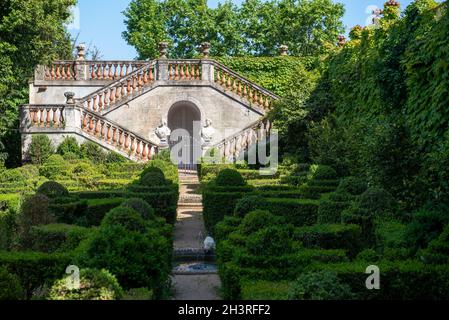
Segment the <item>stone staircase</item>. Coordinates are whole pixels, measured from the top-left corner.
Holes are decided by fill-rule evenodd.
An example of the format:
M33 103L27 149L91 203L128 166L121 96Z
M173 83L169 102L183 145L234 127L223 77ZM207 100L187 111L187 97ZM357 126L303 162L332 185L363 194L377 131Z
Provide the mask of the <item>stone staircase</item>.
M53 135L58 142L65 136L75 135L97 143L109 150L117 152L133 161L148 161L159 151L160 145L123 124L118 120L114 121L110 115L111 111L123 107L134 108L132 101L155 89L169 86L181 91L183 87L211 88L234 101L253 111L261 117L258 121L245 128L238 133L221 141L217 147L223 156L233 157L258 139L259 131L269 132L270 127L264 117L279 97L235 72L218 62L211 59L159 59L148 61L87 61L83 59L73 61L55 61L49 66L38 66L35 73L34 83L37 93L51 91L42 100L30 99L30 104L21 106L21 119L20 130L25 141L23 151L26 155L26 146L34 133ZM187 195L180 203L181 207L199 207L200 199L196 196ZM61 97L60 92L65 92L66 104L59 100L55 104L49 97ZM186 182L197 182L193 176L185 174ZM84 93L89 86L95 89L86 95ZM80 99L72 90L83 94Z

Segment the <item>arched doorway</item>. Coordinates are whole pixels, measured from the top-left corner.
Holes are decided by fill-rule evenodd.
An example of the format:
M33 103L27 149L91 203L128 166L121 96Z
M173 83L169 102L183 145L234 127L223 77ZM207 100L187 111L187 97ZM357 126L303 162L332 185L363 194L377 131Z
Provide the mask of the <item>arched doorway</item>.
M170 147L172 150L172 156L181 169L195 169L197 161L201 156L201 113L197 106L190 102L178 102L171 107L168 113L167 123L172 132L170 139Z

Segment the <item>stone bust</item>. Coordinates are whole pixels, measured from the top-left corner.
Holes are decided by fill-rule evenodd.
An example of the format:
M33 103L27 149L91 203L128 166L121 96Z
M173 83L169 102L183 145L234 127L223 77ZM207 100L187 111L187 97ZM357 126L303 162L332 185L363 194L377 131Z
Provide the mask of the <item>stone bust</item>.
M209 143L211 142L213 138L215 133L215 129L212 126L212 122L210 119L206 119L205 124L205 126L203 127L201 135L205 143Z
M171 131L167 125L167 121L163 119L162 118L161 124L156 128L155 133L160 140L161 144L167 144L168 142L168 137L170 136L171 132Z

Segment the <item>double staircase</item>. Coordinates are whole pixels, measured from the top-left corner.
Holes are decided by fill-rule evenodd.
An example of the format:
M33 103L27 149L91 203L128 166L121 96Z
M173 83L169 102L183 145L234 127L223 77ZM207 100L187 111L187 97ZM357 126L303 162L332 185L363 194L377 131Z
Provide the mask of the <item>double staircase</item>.
M82 98L75 98L70 92L66 92L67 100L65 104L45 105L33 104L21 106L21 133L74 133L99 144L109 150L117 152L134 161L149 161L161 149L160 145L109 119L108 113L127 104L132 106L131 101L160 86L209 86L260 114L261 118L237 134L227 138L215 145L223 156L230 157L234 156L269 133L271 127L264 116L279 97L234 72L218 62L208 59L184 59L178 60L158 59L150 61L121 62L117 61L58 61L49 67L38 67L35 76L35 82L75 85L79 81L87 81L100 88Z

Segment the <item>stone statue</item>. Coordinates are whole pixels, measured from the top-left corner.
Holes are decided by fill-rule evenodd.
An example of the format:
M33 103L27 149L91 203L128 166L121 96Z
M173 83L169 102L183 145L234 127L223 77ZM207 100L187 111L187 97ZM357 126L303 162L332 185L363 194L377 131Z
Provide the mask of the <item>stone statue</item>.
M212 122L210 119L206 119L206 121L205 125L202 130L201 135L204 142L204 143L209 144L210 144L212 140L215 133L215 129L212 126Z
M171 133L171 131L167 125L167 121L164 119L162 119L161 124L156 128L155 133L160 140L160 144L163 145L168 145L168 140Z
M204 241L204 251L207 253L213 253L216 247L214 239L212 237L208 236Z

